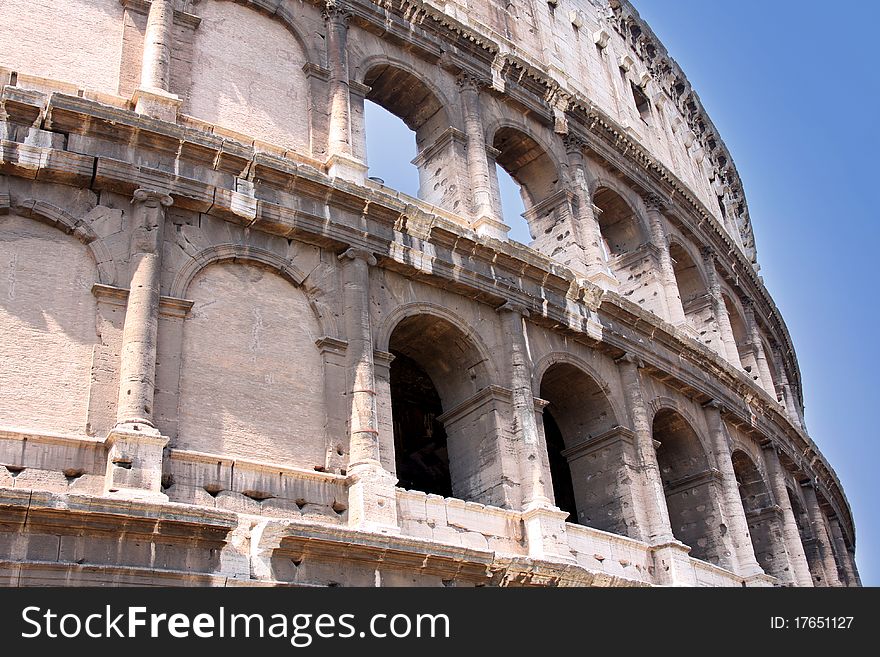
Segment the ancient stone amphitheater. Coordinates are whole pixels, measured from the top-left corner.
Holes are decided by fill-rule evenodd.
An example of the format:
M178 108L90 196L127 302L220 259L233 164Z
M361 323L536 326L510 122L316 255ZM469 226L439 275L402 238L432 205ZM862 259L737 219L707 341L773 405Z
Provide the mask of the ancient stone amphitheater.
M0 24L0 582L9 585L153 584L855 586L853 520L841 485L803 426L801 379L789 333L760 277L746 199L732 158L681 70L627 0L2 0ZM420 191L414 199L368 176L364 102L382 105L415 132ZM520 184L532 241L528 247L510 240L500 207L497 165Z

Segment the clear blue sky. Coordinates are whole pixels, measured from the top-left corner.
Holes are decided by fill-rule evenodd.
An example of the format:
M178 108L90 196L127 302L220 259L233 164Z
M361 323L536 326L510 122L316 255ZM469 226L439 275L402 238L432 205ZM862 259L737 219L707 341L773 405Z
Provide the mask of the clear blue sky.
M797 351L805 388L806 420L811 435L836 470L852 506L857 528L857 560L864 585L880 586L880 509L876 503L880 466L876 412L880 414L880 309L880 255L880 184L876 159L880 146L880 58L876 53L876 27L880 22L880 2L864 0L837 5L817 0L737 0L632 0L639 11L684 70L733 155L746 189L764 281L784 316ZM368 107L368 143L371 174L383 177L388 185L415 195L419 184L414 167L400 165L400 145L415 155L414 136L395 118ZM515 188L510 182L502 187L506 221L514 226L513 237L527 243Z

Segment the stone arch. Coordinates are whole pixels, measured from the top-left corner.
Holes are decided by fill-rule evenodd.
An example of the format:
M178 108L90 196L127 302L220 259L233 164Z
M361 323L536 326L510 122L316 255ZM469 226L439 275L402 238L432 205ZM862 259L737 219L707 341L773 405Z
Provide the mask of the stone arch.
M533 373L532 386L534 396L540 397L541 380L548 369L554 365L563 363L568 364L582 371L596 383L606 396L616 418L625 418L627 414L623 401L615 397L611 387L595 367L584 359L573 353L561 351L552 351L535 362L532 369Z
M485 371L485 380L490 382L486 385L492 385L499 380L498 370L490 356L491 352L482 336L462 317L446 307L429 302L417 301L399 305L387 315L376 332L375 343L376 349L386 352L390 350L390 338L397 325L406 318L418 315L431 315L446 321L452 325L465 336L476 348Z
M0 406L0 425L25 429L67 433L83 436L87 433L87 421L94 347L101 342L93 285L101 282L102 270L91 245L99 243L90 226L57 207L43 202L29 200L14 206L8 214L0 216L0 265L4 274L0 279L0 334L16 338L0 340L0 389L4 390L3 402ZM104 280L112 280L104 269Z
M314 58L314 52L288 12L255 11L261 3L212 0L197 4L201 24L193 34L192 51L193 62L188 89L182 90L183 100L182 111L199 119L279 147L306 153L311 150L309 111L311 90L306 72L307 64L317 64L320 60Z
M266 0L216 0L219 2L233 2L236 4L242 5L274 20L280 22L296 41L305 54L307 62L315 64L320 62L321 58L317 56L315 50L310 41L306 39L303 33L297 24L294 17L284 8L280 8L276 6L267 6Z
M759 376L758 367L750 337L740 305L726 292L722 292L722 296L728 315L741 366L753 379L758 380Z
M98 273L98 282L103 284L112 285L116 283L116 267L108 248L87 221L76 218L71 214L59 207L46 202L32 199L27 199L11 207L19 214L53 226L77 239L84 245L88 246L95 263Z
M458 176L464 162L463 134L453 128L453 118L449 108L454 107L445 93L427 77L405 62L386 55L367 57L359 66L359 75L367 90L365 100L374 103L400 119L415 136L416 157L410 162L417 168L419 176L419 198L435 205L452 210L457 209L460 199L461 183ZM365 125L363 138L367 143L371 138ZM366 142L360 147L366 154ZM386 148L395 146L386 144ZM407 152L406 159L411 157Z
M390 366L390 390L396 466L403 487L490 504L502 505L504 484L500 472L502 454L498 451L497 438L509 398L500 388L495 387L486 355L470 333L448 318L449 313L418 311L417 305L412 305L387 320L380 337L380 343L395 357Z
M652 433L657 449L657 458L673 534L677 539L691 547L691 556L720 565L728 564L731 556L724 546L723 537L727 530L722 521L720 480L717 469L711 467L709 453L694 426L681 411L677 404L662 404L653 416Z
M326 455L325 427L327 420L323 384L324 365L315 343L323 333L303 288L294 284L302 275L265 263L266 258L251 254L234 259L229 252L219 249L189 276L183 293L194 303L183 324L178 404L179 432L173 446L183 449L265 461L308 469L324 468Z
M782 519L772 497L765 475L754 458L743 449L738 448L733 450L731 457L755 556L764 571L787 583L794 580L785 546Z
M228 261L247 261L259 263L277 271L281 277L289 281L297 287L302 286L306 278L306 274L286 259L270 251L257 247L231 243L225 243L210 246L197 253L183 266L179 269L172 282L170 292L173 297L183 298L193 279L202 269L215 262Z
M548 403L541 416L555 500L558 507L570 513L569 521L625 535L633 523L621 492L622 466L631 456L631 432L620 426L619 416L615 411L607 387L568 359L560 358L540 369L539 397Z
M600 185L593 191L591 199L596 212L605 251L605 255L613 270L620 269L621 265L614 263L630 253L637 251L648 241L648 233L640 214L628 198L612 186Z
M506 121L493 125L489 143L497 152L495 160L520 186L527 217L530 212L552 196L559 190L560 168L551 148L524 126ZM535 218L529 218L530 227Z
M670 239L669 253L673 264L673 270L680 299L687 323L701 335L711 331L717 331L714 320L712 301L709 295L707 279L701 263L701 258L695 256L689 245L678 239Z

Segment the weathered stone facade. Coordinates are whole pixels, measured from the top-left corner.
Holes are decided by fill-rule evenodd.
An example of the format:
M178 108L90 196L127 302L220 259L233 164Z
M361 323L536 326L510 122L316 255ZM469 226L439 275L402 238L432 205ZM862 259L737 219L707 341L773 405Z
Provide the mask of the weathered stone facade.
M5 0L0 6L0 580L3 584L684 585L858 585L853 521L842 487L804 428L799 371L787 329L761 281L744 194L731 157L679 68L626 0L335 0ZM417 134L420 199L410 198L366 177L365 99L396 113ZM530 249L508 240L500 209L496 162L521 185L533 241Z

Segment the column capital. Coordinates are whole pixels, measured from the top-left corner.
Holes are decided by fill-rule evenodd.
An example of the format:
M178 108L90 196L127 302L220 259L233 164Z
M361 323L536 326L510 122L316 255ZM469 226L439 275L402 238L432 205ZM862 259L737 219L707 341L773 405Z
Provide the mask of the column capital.
M755 300L749 296L743 295L739 297L745 312L754 312Z
M338 256L339 261L350 260L362 260L370 266L377 266L377 259L367 250L354 247L348 249Z
M639 369L644 368L645 364L643 360L638 356L630 352L626 352L621 356L615 359L614 361L616 364L627 363L635 365Z
M707 263L713 262L717 257L717 252L715 248L711 246L705 246L701 248L701 253L703 260Z
M643 200L647 209L650 211L655 211L662 212L666 207L666 200L660 195L652 192L644 195Z
M587 144L587 141L579 136L572 134L574 133L569 132L562 137L563 144L566 150L566 153L570 156L574 155L578 157L583 157L583 150Z
M456 79L456 83L463 91L466 90L478 92L481 89L490 85L490 82L484 79L478 75L470 72L462 70L458 75Z
M725 414L728 410L726 406L722 402L712 399L702 404L703 409L709 409L718 411L719 414Z
M342 26L347 28L352 14L347 5L339 0L326 0L322 9L322 14L325 20L329 23Z
M139 188L134 193L132 199L132 203L142 203L147 207L155 208L160 207L166 208L172 206L174 202L171 196L164 192L143 188Z
M496 312L501 313L509 312L511 313L518 314L523 317L528 318L530 315L530 311L525 305L512 301L508 301L496 308Z

